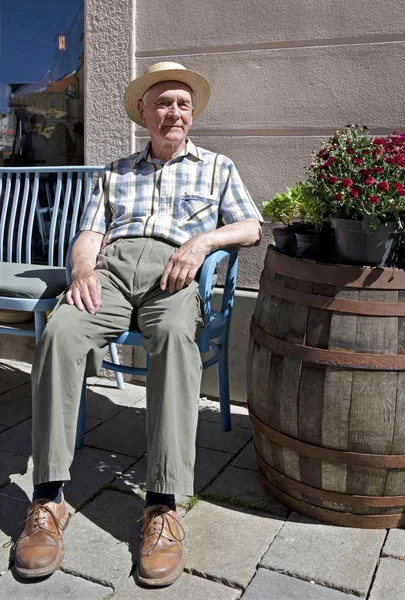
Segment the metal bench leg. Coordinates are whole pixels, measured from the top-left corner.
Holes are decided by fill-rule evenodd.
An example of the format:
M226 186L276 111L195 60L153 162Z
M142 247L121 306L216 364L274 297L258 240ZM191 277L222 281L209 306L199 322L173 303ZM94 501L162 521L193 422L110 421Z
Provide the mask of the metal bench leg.
M110 353L112 360L113 363L118 365L120 364L118 356L117 346L115 343L111 342L109 346ZM115 372L115 375L118 389L122 390L123 388L124 390L124 385L123 374L120 372Z
M78 449L82 448L84 440L85 428L85 423L86 401L86 378L84 378L82 389L79 409L77 426L76 435L75 448Z
M46 317L44 312L35 311L34 313L35 331L35 335L36 343L37 345L43 332L45 328L46 322Z
M229 377L228 360L228 350L227 344L222 349L218 364L218 383L220 404L221 422L221 427L223 431L230 431L232 428L231 422L230 403Z

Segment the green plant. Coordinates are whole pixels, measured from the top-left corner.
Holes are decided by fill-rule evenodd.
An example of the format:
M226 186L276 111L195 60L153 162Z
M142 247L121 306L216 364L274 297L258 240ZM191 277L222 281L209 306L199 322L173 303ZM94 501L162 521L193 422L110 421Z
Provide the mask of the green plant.
M298 182L291 188L282 193L277 193L273 199L263 203L263 214L270 216L272 223L281 223L286 226L290 225L294 219L302 223L309 223L313 224L316 230L320 230L323 224L325 208L324 204L316 194L314 194L311 184L305 181L303 182Z
M355 125L348 125L341 132L337 131L323 146L319 152L312 155L313 161L307 170L308 176L307 182L311 185L313 194L322 202L327 216L362 220L365 231L374 231L383 223L396 220L400 227L404 228L405 212L405 135L394 133L385 138L367 136L368 128Z

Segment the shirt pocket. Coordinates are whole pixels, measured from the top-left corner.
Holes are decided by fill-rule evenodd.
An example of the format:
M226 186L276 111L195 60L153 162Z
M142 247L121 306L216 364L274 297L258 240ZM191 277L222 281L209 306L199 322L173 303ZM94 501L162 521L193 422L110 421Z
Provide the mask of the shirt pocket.
M184 222L203 219L208 216L218 212L219 200L216 196L208 194L201 194L193 192L188 193L183 193L179 201L175 203L174 216L180 222Z

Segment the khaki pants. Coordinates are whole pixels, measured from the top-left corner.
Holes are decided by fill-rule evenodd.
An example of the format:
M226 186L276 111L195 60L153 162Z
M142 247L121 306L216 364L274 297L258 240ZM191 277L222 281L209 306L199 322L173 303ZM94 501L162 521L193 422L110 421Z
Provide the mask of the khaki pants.
M199 392L201 376L201 359L195 340L203 324L202 305L196 281L173 295L159 288L160 277L169 258L175 248L166 242L150 238L132 238L119 240L105 247L99 256L96 269L102 288L102 307L94 316L69 305L63 298L51 317L37 348L32 372L34 484L50 481L64 481L70 479L69 470L73 457L79 405L83 378L98 374L109 342L136 322L142 332L144 345L150 357L147 393L147 444L148 460L147 489L155 492L192 495Z

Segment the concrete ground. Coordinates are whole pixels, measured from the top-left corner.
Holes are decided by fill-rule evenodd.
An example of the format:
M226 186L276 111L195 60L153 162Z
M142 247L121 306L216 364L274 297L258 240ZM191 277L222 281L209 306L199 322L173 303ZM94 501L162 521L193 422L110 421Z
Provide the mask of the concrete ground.
M32 467L30 437L31 420L29 364L1 360L0 365L0 598L6 600L129 600L153 598L167 600L352 600L359 598L370 600L402 600L405 596L405 530L362 530L336 527L320 523L290 512L271 498L259 484L254 455L252 431L246 408L240 405L233 407L233 431L224 433L220 428L217 402L201 398L195 479L195 497L178 498L179 512L186 535L187 564L185 573L171 587L155 590L138 587L133 575L143 503L146 461L145 416L145 388L127 384L124 391L117 390L114 381L98 378L89 381L85 446L77 452L72 468L72 482L65 485L65 492L72 516L65 535L66 553L61 569L50 577L30 582L18 579L10 560L11 542L16 540L22 527L32 490L31 477Z

